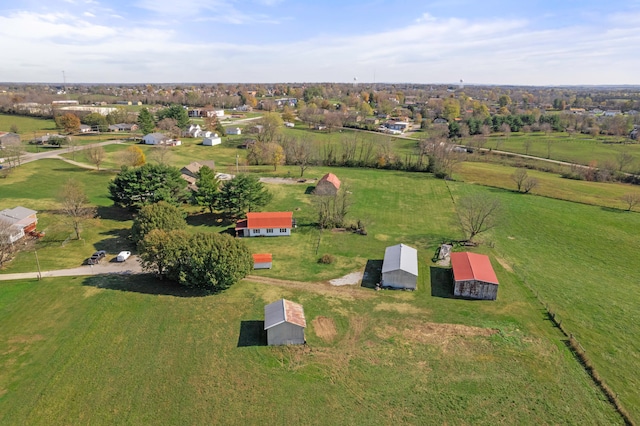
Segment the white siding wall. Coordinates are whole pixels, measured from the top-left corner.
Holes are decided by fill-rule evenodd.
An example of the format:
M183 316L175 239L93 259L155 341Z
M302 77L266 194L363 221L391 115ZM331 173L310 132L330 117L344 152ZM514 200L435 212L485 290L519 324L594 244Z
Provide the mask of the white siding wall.
M386 287L401 288L412 289L416 289L417 285L417 277L405 271L399 270L391 271L382 274L382 286Z
M291 228L281 228L283 229L277 228L264 228L262 229L253 229L249 230L249 229L245 230L244 236L256 237L263 236L291 236Z
M282 323L267 330L267 341L268 345L278 345L301 344L305 344L304 332L304 328L290 323Z

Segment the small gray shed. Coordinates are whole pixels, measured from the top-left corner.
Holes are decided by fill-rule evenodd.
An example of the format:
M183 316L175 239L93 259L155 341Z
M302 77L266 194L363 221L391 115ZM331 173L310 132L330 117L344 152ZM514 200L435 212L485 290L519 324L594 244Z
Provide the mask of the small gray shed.
M283 299L281 299L265 306L265 323L264 328L267 333L267 345L280 345L301 344L305 344L304 330L306 326L306 322L302 305Z
M386 247L382 270L382 277L381 286L402 289L409 289L414 290L417 288L418 266L417 251L415 248L402 244Z

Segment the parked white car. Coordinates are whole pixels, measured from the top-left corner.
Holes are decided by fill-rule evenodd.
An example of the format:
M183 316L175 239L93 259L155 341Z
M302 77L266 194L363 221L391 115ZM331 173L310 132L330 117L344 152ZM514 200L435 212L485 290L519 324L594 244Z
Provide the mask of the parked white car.
M117 255L116 260L118 262L123 262L127 260L130 257L131 253L130 251L122 251Z

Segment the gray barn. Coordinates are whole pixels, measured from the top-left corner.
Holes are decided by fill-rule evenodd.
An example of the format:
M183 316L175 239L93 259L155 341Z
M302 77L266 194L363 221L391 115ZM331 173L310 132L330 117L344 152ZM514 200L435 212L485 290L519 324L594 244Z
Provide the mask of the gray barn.
M267 333L267 341L268 345L280 345L301 344L305 344L304 330L306 326L306 322L302 305L284 299L282 299L265 306L265 323L264 328Z
M394 288L415 290L417 286L418 268L417 251L415 248L402 244L386 247L382 270L382 277L381 286Z

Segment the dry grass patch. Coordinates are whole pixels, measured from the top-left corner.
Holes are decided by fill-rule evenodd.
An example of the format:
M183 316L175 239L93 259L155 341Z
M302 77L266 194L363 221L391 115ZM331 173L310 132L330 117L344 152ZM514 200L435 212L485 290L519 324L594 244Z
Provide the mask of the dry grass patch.
M422 309L407 303L390 303L382 302L384 303L377 304L374 309L376 311L383 311L396 312L402 314L421 314L425 315L429 313L429 310Z
M459 337L463 338L480 336L481 337L487 337L497 333L499 330L486 328L476 327L459 324L436 323L412 321L407 323L407 327L402 329L388 325L374 329L376 335L382 339L388 339L394 337L399 337L408 342L415 342L423 344L439 344L444 346L450 341Z
M511 266L503 259L496 256L495 258L498 262L505 270L509 272L513 272L513 270Z
M337 334L336 326L334 320L330 318L322 316L317 316L311 323L316 335L326 342L330 342L333 341Z

